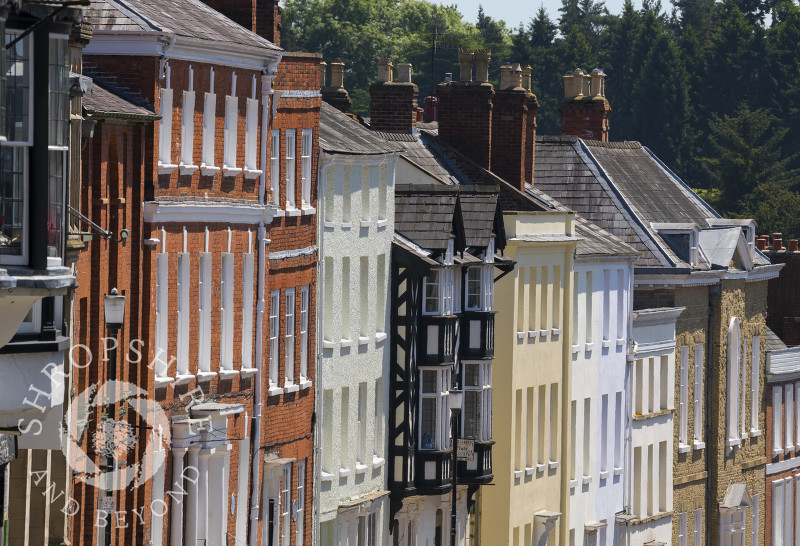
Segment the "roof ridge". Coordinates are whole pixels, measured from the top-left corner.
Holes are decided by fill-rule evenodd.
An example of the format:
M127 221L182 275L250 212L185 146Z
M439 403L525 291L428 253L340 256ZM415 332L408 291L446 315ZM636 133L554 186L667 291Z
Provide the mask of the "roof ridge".
M121 0L103 0L106 4L122 13L134 22L144 29L148 29L156 31L163 31L163 29L156 26L144 16L138 13L133 7L129 6Z

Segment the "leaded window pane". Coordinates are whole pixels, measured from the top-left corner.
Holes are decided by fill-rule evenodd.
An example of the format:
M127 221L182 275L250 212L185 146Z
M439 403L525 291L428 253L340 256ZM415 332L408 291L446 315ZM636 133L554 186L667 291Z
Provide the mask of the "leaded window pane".
M479 439L480 435L481 413L481 391L465 391L464 396L464 438Z
M0 174L0 255L20 255L22 251L22 244L24 225L25 189L25 175L24 166L25 158L28 148L24 147L0 147L2 170Z
M6 135L8 141L26 142L30 139L29 126L30 80L30 54L29 39L25 38L17 42L12 48L7 50L7 63L5 72L7 83L5 102L6 110ZM4 43L8 44L20 35L15 32L7 32Z
M436 434L436 410L437 402L435 398L423 398L421 406L421 449L434 449L435 445L434 441Z
M438 392L437 379L438 373L434 370L423 370L422 375L422 392L427 394L429 393L434 394Z

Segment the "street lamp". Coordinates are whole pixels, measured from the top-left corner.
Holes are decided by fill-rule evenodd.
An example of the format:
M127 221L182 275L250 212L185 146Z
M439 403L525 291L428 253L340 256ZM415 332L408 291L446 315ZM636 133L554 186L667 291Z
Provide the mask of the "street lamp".
M110 294L104 295L104 317L106 326L114 341L110 353L108 376L109 381L116 381L117 353L117 348L118 342L117 335L124 323L125 295L119 295L117 289L113 288ZM105 535L105 545L110 546L111 542L111 513L109 513L106 520ZM111 428L116 420L116 403L112 401L111 414ZM108 465L113 469L115 465L112 452L106 455L108 461ZM113 497L112 491L108 491L106 496ZM114 393L114 399L116 399L116 391ZM110 434L107 429L105 434Z
M451 434L452 442L451 449L452 453L451 472L451 493L452 497L451 504L451 509L450 542L451 546L456 546L456 542L457 532L456 528L457 512L457 448L459 428L461 412L463 404L463 391L455 389L451 389L448 394L448 399L451 415Z

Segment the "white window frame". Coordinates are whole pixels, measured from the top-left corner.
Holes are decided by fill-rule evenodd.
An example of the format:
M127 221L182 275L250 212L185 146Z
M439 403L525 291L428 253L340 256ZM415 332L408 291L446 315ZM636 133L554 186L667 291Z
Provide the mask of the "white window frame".
M795 397L794 395L795 403L795 441L797 444L796 448L800 449L800 381L795 384Z
M270 202L279 207L281 203L279 198L280 194L280 129L274 129L271 131L270 150L270 177L271 197Z
M292 464L285 464L282 469L281 482L280 509L281 513L280 526L281 542L282 546L290 546L291 537L290 534L292 509L291 494Z
M449 408L447 396L449 392L451 371L449 367L421 367L419 371L419 412L418 441L420 450L431 450L446 449L449 445ZM435 400L434 419L434 436L430 444L423 443L423 413L424 400L431 400ZM436 373L434 392L425 392L423 378L426 373Z
M679 451L688 451L688 386L689 346L680 346L679 394Z
M294 288L287 288L284 295L285 305L285 385L290 386L294 384L295 377L294 373L295 357L295 312L296 300Z
M298 462L298 478L296 490L296 504L297 508L294 515L296 531L296 538L295 542L296 546L302 546L304 537L305 499L306 465L306 459L303 459Z
M467 267L465 278L465 310L470 311L478 311L482 310L482 304L483 278L482 267L478 266Z
M312 161L313 137L313 129L303 129L301 136L301 186L302 208L311 208Z
M262 175L262 170L258 169L258 140L259 110L259 101L254 98L246 98L246 105L245 141L244 168L245 177L251 179Z
M732 317L729 324L728 331L727 358L727 409L726 414L727 436L726 445L729 453L741 444L739 425L739 405L741 345L740 340L740 330L738 318Z
M301 382L306 382L308 378L308 346L309 342L308 337L309 311L309 285L303 285L300 290L300 378Z
M279 337L280 324L279 320L280 312L280 290L273 290L270 294L270 345L269 378L269 383L274 386L278 386L279 364Z
M224 176L234 176L243 170L237 167L238 135L239 100L237 96L233 95L229 95L225 97L225 113L224 124L223 147L223 166L222 168Z
M696 344L694 347L694 411L694 445L695 449L701 449L705 446L704 441L703 421L704 373L704 344Z
M694 542L694 546L702 546L703 535L702 534L702 527L703 519L702 508L699 508L694 511L693 523L694 527L693 532ZM754 543L754 545L758 543Z
M751 544L754 546L758 545L759 541L759 526L760 504L760 499L759 494L753 494L751 501L751 524L752 540ZM701 542L696 540L696 546L701 546Z
M467 438L467 393L477 393L478 409L479 420L477 424L477 435L468 437L478 441L490 441L492 432L491 428L492 412L492 408L491 361L464 361L462 364L462 378L464 394L464 408L462 414L462 437ZM478 367L477 385L467 385L467 369L474 366Z
M751 435L756 435L760 434L759 425L760 394L760 336L753 336L751 340L751 407L750 430ZM800 445L800 435L798 435L798 442Z
M773 441L772 452L774 456L783 454L783 426L782 422L783 410L783 404L782 400L783 392L783 387L779 386L773 386L772 401L772 433Z
M782 500L784 497L784 480L779 479L772 482L772 536L771 546L784 546L784 520L786 516ZM785 546L791 546L791 544L786 544Z
M795 446L794 437L794 385L790 383L785 385L784 390L784 410L785 432L785 451L786 453L794 451Z
M286 148L285 151L285 168L286 190L286 201L285 203L286 209L296 209L296 129L287 129L285 133Z
M423 288L422 313L425 315L440 315L443 306L442 283L443 270L439 268L430 269L430 273L423 278ZM429 296L429 287L435 287L437 292L435 296ZM436 308L429 310L428 305L429 300L431 303L435 302Z
M687 536L688 530L688 513L679 513L678 534L678 546L688 546L688 540Z

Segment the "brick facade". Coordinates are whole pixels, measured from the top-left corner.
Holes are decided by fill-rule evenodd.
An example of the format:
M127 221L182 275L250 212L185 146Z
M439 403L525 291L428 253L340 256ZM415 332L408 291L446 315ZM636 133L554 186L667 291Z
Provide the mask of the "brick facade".
M788 346L800 345L800 252L782 249L765 251L773 264L785 264L778 278L769 281L769 298L767 324Z
M440 83L437 89L438 103L439 137L487 170L492 170L492 129L494 88L490 83L466 82Z
M418 87L415 83L390 81L388 82L377 82L370 85L370 129L377 131L411 133L416 125Z
M562 134L576 136L585 139L608 142L610 129L609 118L611 110L610 102L603 97L598 96L588 97L581 96L569 98L562 103L560 110L562 121Z

